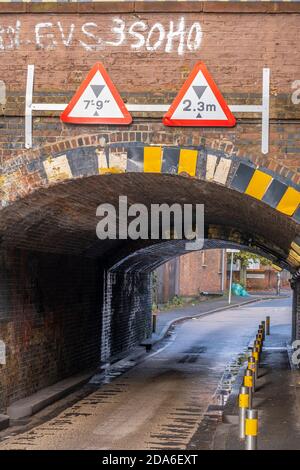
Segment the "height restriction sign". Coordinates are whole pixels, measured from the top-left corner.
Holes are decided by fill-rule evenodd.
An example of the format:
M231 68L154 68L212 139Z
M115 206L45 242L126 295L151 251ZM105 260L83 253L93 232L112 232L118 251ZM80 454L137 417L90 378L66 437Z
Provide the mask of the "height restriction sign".
M61 119L63 122L79 124L131 124L132 118L127 109L123 101L105 69L101 63L96 63L91 70L61 115Z
M203 62L199 62L195 66L191 73L168 110L163 119L163 123L167 126L216 126L233 127L236 123L235 118L231 112L222 95Z

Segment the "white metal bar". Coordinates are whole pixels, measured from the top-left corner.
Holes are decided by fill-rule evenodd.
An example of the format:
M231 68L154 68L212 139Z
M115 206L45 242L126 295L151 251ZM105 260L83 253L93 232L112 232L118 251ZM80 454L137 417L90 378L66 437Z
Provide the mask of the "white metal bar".
M229 105L230 111L237 113L262 113L262 135L261 150L263 154L267 154L269 150L269 99L270 77L270 68L263 68L263 75L262 98L262 105ZM28 65L26 89L25 110L25 148L32 148L32 111L62 111L66 108L67 104L61 103L32 103L33 94L34 72L34 65ZM165 112L169 109L170 105L166 104L126 104L128 111L143 112Z
M148 104L126 104L128 111L145 112L165 112L169 109L170 105L160 104L154 104L156 105ZM66 108L67 104L49 103L32 103L32 110L37 111L62 111ZM229 107L232 112L251 113L263 113L262 105L229 105Z
M165 112L169 110L170 105L160 104L148 105L150 104L126 104L128 111L153 112Z
M262 102L262 109L263 107L262 116L262 137L261 150L263 154L267 154L269 150L269 104L270 74L270 68L263 68L263 79Z
M32 148L32 104L33 92L34 70L34 65L28 65L27 74L26 90L25 105L25 148Z
M229 109L233 112L250 113L262 113L263 109L262 110L262 105L229 105Z
M37 111L62 111L66 108L67 104L45 103L33 103L32 106L32 110Z
M164 112L169 109L170 105L158 104L153 105L151 104L126 104L128 111L151 112ZM62 111L66 108L67 104L49 103L32 103L32 110L39 111Z

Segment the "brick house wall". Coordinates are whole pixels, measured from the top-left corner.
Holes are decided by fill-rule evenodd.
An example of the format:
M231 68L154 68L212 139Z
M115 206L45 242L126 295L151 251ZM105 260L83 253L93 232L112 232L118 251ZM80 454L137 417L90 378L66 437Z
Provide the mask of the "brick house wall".
M260 290L264 291L273 290L273 291L277 289L277 271L268 267L258 269L247 269L247 283L246 288L250 291ZM286 270L281 273L281 288L290 289L290 275ZM240 282L240 275L239 271L233 272L233 278L234 282Z
M221 292L222 288L222 250L205 250L187 254L180 258L179 294L185 297L196 296L201 292Z
M184 297L197 297L202 292L209 292L213 293L222 291L222 262L223 250L210 250L200 251L188 253L172 260L164 264L157 270L158 296L159 303L164 303L171 299L176 295Z

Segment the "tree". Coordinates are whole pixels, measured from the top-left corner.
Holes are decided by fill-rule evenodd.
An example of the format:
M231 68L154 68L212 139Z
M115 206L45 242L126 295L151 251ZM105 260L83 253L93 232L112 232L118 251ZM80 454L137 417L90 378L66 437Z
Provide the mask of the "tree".
M251 262L260 262L260 264L265 266L273 264L272 263L272 262L265 258L259 255L248 252L242 251L241 251L237 253L234 253L234 259L233 257L235 264L238 260L240 263L240 283L244 286L246 286L247 273L247 269L249 266Z

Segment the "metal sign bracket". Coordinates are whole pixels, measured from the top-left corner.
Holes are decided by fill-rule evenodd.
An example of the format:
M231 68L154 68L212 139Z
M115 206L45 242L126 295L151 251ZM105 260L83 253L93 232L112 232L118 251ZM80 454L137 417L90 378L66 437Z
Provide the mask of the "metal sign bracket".
M260 113L262 117L261 138L261 151L263 154L267 154L269 150L269 122L270 70L269 68L263 68L262 81L262 102L258 105L229 105L229 109L234 113L247 113L251 114L256 113ZM34 65L28 65L26 87L25 110L25 148L28 149L32 148L32 111L42 111L46 112L53 111L64 111L67 105L63 103L59 104L55 103L33 103L34 75ZM140 112L156 112L160 113L168 111L170 105L160 104L126 104L127 111Z

